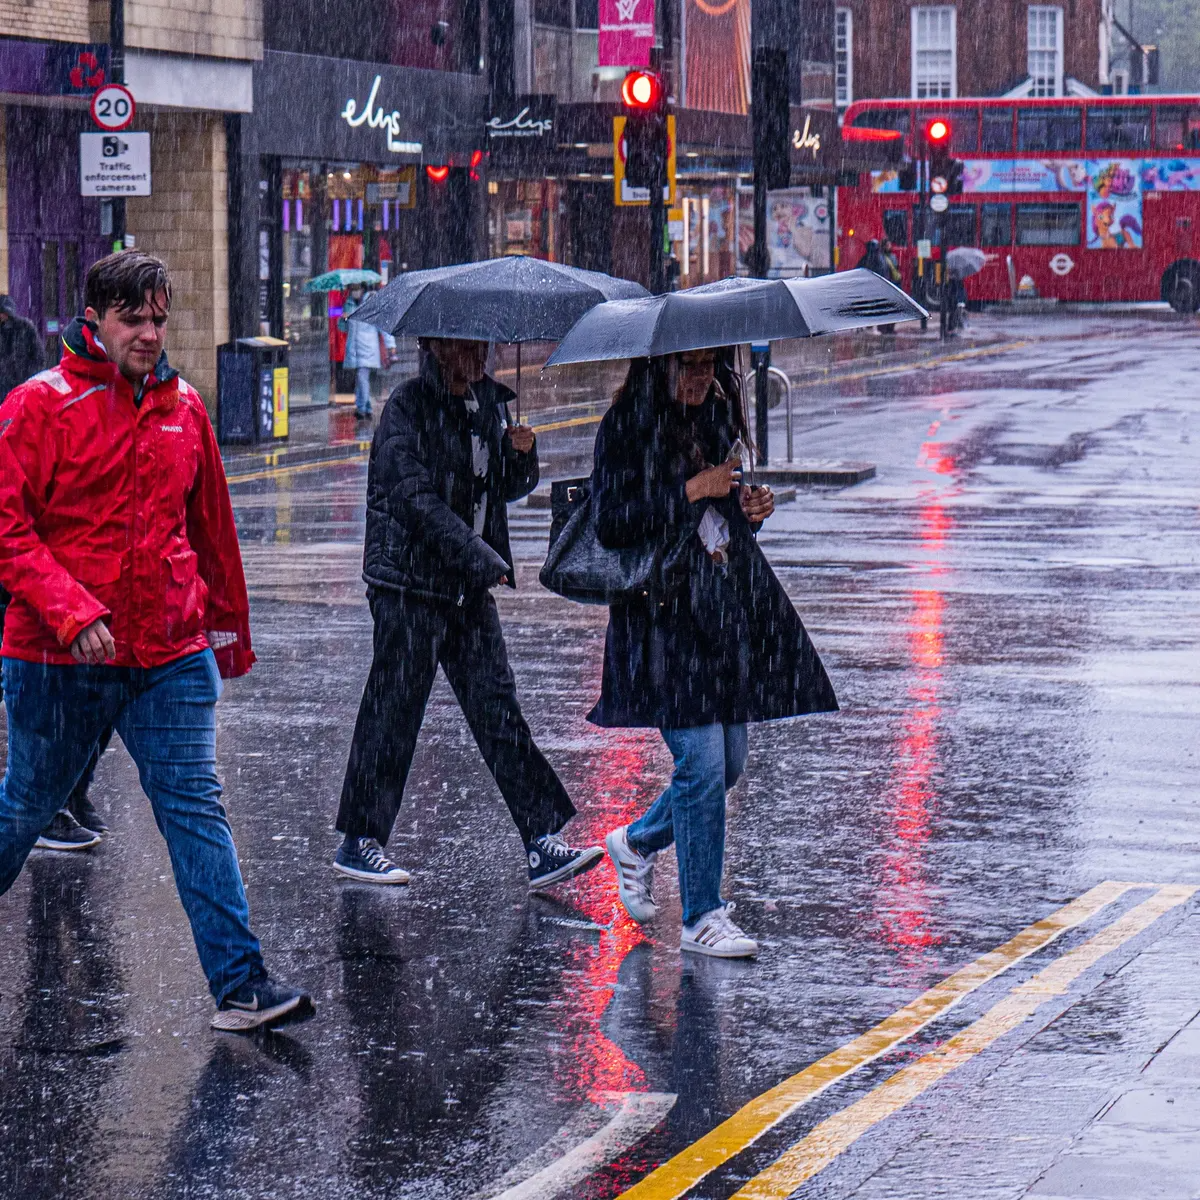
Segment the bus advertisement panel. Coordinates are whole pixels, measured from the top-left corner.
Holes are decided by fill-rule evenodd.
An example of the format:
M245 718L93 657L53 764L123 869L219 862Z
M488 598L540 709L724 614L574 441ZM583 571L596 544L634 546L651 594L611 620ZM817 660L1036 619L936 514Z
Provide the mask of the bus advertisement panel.
M1121 98L1024 101L859 102L848 110L843 137L893 138L905 151L894 166L860 174L857 185L838 188L838 265L842 270L858 264L871 238L890 240L908 284L916 268L916 242L926 228L912 163L923 154L920 132L934 112L953 124L953 154L964 163L962 194L954 196L940 226L948 246L975 245L989 254L988 266L966 282L970 299L990 301L1032 296L1073 301L1167 301L1183 312L1200 308L1200 247L1193 238L1200 215L1200 97ZM930 224L935 258L941 255L935 228ZM1108 251L1132 251L1114 262Z

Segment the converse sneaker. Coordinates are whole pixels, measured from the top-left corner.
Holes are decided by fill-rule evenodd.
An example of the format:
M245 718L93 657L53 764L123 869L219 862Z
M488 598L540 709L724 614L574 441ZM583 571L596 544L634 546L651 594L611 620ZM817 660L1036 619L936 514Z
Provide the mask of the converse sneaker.
M63 809L55 815L42 832L35 844L37 848L61 851L73 851L86 850L99 844L102 839L99 835L91 830L83 828L69 811Z
M243 984L224 999L210 1024L213 1029L231 1032L249 1032L262 1028L271 1028L307 1020L315 1014L315 1008L309 995L305 991L274 982L264 974Z
M629 915L637 922L642 923L652 920L658 911L651 891L656 854L641 855L630 846L627 837L627 826L610 831L605 842L608 854L616 870L619 896Z
M537 892L583 872L596 865L603 856L603 851L598 845L579 850L571 848L558 834L545 834L526 844L530 892Z
M407 884L410 880L410 874L389 859L376 839L368 837L346 838L337 852L333 866L334 870L356 880L380 884Z
M721 958L752 958L758 955L758 943L746 935L730 918L729 913L735 908L731 902L724 906L706 913L696 923L682 928L680 950Z

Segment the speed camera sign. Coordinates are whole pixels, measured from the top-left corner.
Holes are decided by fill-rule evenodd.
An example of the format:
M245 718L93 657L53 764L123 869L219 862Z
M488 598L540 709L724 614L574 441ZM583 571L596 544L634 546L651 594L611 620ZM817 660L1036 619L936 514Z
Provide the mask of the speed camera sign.
M125 130L133 121L135 116L135 103L133 95L123 84L109 83L98 89L93 96L90 110L93 121L100 129L110 132Z

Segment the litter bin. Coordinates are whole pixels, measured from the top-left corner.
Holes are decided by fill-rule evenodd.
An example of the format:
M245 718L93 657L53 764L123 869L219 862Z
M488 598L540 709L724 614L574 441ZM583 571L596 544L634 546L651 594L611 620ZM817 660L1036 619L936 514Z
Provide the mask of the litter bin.
M241 339L218 347L217 432L221 444L250 444L262 441L286 438L288 433L288 342L268 335Z

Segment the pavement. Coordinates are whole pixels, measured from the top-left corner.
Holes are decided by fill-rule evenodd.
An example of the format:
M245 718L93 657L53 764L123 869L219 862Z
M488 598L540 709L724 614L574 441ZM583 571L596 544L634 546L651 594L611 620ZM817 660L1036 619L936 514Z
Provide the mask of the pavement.
M836 365L796 363L796 449L807 457L869 459L877 476L852 488L803 490L766 525L760 540L822 653L843 705L840 714L755 726L746 781L731 795L725 890L763 951L756 964L681 957L673 857L662 856L657 887L663 915L645 930L623 917L607 864L545 899L526 896L521 845L444 681L436 686L391 851L414 875L408 888L371 889L333 875L334 816L352 723L370 659L370 625L360 581L364 462L232 462L229 470L248 574L258 666L219 703L219 765L255 919L274 973L311 987L320 1009L313 1023L252 1041L218 1034L158 834L123 748L105 754L93 794L114 831L91 855L36 853L0 907L0 1197L548 1199L995 1198L1186 1199L1200 1196L1200 808L1195 782L1200 701L1195 322L1131 313L981 314L971 344L931 349L868 343ZM667 780L670 759L653 731L597 731L583 719L597 692L606 613L549 596L535 582L550 514L512 506L520 590L497 594L526 716L581 811L567 835L587 843L641 812ZM542 430L542 453L559 473L585 466L595 422Z

